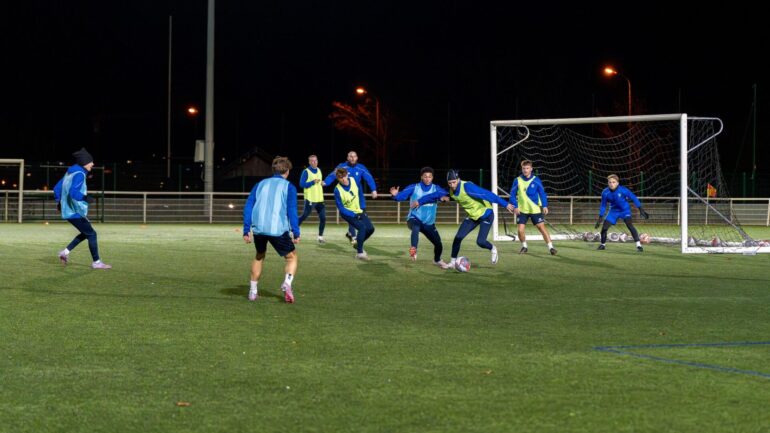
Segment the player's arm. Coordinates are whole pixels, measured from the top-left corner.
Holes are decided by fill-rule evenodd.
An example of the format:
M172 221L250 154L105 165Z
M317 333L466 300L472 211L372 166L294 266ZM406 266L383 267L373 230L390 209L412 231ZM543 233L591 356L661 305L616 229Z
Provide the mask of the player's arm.
M58 181L53 190L54 192L54 198L56 202L60 201L62 196L61 192L62 190L63 178Z
M433 193L422 196L417 202L421 205L428 203L437 202L441 200L441 198L449 195L443 188L437 187L437 190Z
M307 170L302 170L302 172L299 184L301 188L309 188L314 185L315 182L312 181L310 182L307 181L308 174Z
M641 216L645 219L649 219L649 214L642 208L642 204L638 198L633 192L626 188L627 196L631 199L633 203L639 210Z
M341 164L331 171L323 181L323 185L326 186L331 185L336 179L336 169L341 167L343 165Z
M515 207L513 208L518 208L517 196L518 188L518 177L513 181L509 195L509 203L510 203Z
M257 184L253 188L250 193L244 206L243 213L243 234L244 238L248 237L251 228L252 222L252 211L256 200L256 196Z
M287 193L287 214L292 232L293 233L295 242L300 239L300 230L298 222L297 205L297 190L293 184L289 183Z
M377 199L377 188L376 183L373 177L366 167L361 164L358 164L362 172L362 176L368 185L371 190L373 198Z
M597 229L601 223L606 211L607 201L608 194L606 190L602 192L600 208L596 223L595 224L595 229Z
M85 173L79 172L72 177L72 182L70 186L69 193L70 197L75 200L82 201L86 201L86 195L81 193L81 189L85 179Z
M405 201L409 199L414 191L415 185L417 184L413 184L408 186L403 190L399 192L395 195L393 196L393 200L398 201Z
M478 199L485 200L491 203L496 203L504 207L508 206L509 202L490 191L468 182L465 182L465 190L468 195L474 198Z
M341 197L338 189L335 187L334 191L335 201L338 209L341 214L349 217L354 218L356 217L356 214L346 208L345 207L341 199Z

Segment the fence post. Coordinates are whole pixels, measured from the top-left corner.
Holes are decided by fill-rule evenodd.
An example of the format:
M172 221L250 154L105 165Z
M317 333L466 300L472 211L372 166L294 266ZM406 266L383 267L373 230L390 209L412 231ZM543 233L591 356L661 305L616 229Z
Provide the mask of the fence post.
M338 207L336 210L336 224L339 224L340 216L340 212Z
M574 197L570 196L569 218L569 224L572 225L573 225L573 207Z
M397 224L400 224L400 216L401 208L400 210L401 204L401 202L397 202Z
M146 221L147 205L147 192L143 193L143 224L146 224L147 220Z
M768 209L767 213L766 226L770 226L770 198L768 201Z
M4 207L4 221L8 221L8 205L9 195L8 191L5 192Z
M459 224L459 217L460 213L459 209L460 209L459 203L456 203L456 224Z
M209 224L212 224L213 222L213 192L211 193L209 193Z
M676 210L677 218L677 224L678 226L681 225L681 212L680 214L681 208L681 199L680 197L677 201L677 212Z

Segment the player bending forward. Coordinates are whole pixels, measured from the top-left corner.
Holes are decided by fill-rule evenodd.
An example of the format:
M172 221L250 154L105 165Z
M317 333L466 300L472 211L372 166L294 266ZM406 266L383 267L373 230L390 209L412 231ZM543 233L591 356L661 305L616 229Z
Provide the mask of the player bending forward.
M625 223L631 233L636 244L636 248L638 252L643 252L638 232L633 224L631 208L627 200L631 200L639 210L641 216L645 219L649 219L649 214L644 210L638 198L627 188L619 184L619 177L614 174L608 175L608 187L603 190L599 214L595 227L598 228L602 224L602 220L609 202L610 208L609 212L604 220L601 232L601 241L598 250L606 250L606 245L607 233L610 226L615 225L618 219L622 219Z

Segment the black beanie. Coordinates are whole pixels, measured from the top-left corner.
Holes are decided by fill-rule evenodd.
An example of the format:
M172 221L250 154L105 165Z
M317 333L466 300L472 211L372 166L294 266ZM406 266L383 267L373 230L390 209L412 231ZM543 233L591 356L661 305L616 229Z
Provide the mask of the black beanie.
M81 149L73 153L72 155L75 159L77 164L83 166L93 162L93 158L89 152L85 148L81 148Z
M447 173L447 181L452 180L456 180L460 179L459 173L458 170L454 169L450 169Z

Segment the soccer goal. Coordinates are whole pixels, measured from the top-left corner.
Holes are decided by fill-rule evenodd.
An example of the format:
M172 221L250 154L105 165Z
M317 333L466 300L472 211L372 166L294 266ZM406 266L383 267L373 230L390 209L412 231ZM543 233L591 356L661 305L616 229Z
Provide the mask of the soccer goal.
M9 221L10 217L15 209L17 222L22 223L24 172L24 159L0 159L0 197L2 217L2 221ZM16 195L15 199L12 195Z
M599 212L602 191L607 185L607 176L614 173L620 177L620 182L639 197L650 218L644 221L634 207L633 220L644 242L679 245L683 253L743 253L770 252L767 242L754 240L742 229L734 203L730 196L721 171L716 138L722 131L722 122L719 118L689 117L685 114L525 120L495 121L490 122L492 189L507 198L514 179L520 175L520 162L525 159L533 162L534 173L540 177L549 198L549 213L546 218L548 228L555 239L598 242L599 231L593 227ZM495 240L514 240L516 233L515 217L494 205L496 219L493 231ZM608 242L630 241L631 237L623 222L610 228ZM527 230L528 240L543 238Z

